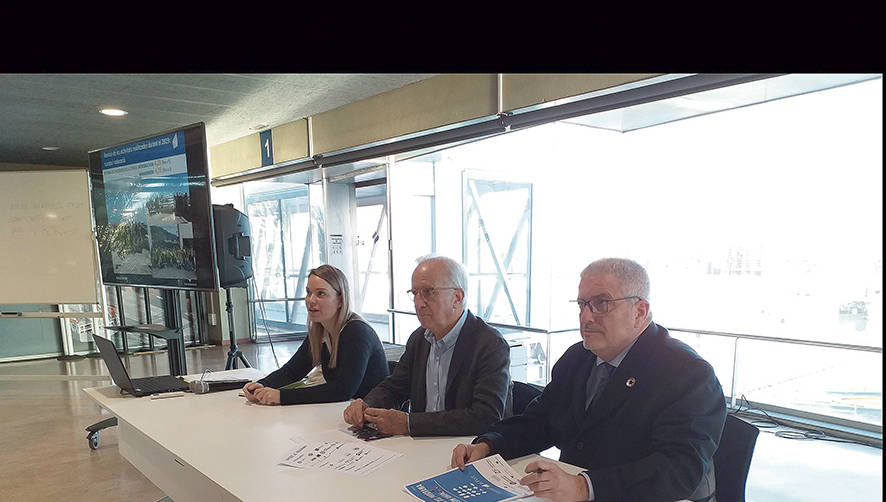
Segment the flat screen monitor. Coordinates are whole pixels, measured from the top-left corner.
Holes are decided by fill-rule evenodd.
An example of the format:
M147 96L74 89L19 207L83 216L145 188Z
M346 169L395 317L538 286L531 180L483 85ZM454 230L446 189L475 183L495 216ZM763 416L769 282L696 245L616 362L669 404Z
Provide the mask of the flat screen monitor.
M174 289L217 290L217 281L205 125L201 122L89 152L92 203L98 244L103 284Z

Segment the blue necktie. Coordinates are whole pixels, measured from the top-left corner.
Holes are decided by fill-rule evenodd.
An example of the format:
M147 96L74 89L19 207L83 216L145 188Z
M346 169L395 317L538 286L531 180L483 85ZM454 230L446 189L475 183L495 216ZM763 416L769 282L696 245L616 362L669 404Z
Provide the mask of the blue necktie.
M605 387L608 381L615 369L615 367L609 363L603 362L594 368L588 380L587 387L586 405L585 408L587 410L593 402L599 395Z

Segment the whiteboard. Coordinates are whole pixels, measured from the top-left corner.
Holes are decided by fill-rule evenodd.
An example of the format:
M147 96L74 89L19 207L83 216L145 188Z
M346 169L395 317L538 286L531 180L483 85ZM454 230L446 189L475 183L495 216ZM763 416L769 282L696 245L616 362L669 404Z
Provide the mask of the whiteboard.
M89 182L86 169L78 170L0 171L0 304L35 304L98 303L97 263L91 216Z

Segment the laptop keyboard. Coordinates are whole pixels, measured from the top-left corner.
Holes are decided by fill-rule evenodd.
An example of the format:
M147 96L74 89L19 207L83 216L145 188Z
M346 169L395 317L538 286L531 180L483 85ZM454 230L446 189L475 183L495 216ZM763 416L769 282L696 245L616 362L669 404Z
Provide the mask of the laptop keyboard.
M143 392L160 393L160 392L183 391L189 389L188 383L181 379L166 374L165 376L151 377L132 380L133 386Z

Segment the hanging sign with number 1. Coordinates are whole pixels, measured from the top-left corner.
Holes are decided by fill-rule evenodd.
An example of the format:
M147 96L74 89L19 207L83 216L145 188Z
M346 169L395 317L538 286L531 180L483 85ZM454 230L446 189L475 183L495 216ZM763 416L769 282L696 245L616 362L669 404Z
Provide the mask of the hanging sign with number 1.
M261 160L261 167L274 165L273 154L273 147L271 129L269 129L260 132Z

